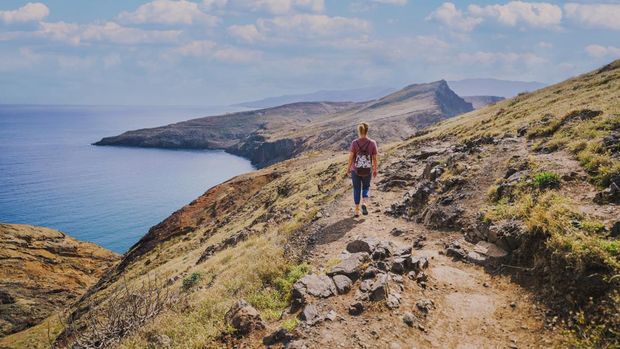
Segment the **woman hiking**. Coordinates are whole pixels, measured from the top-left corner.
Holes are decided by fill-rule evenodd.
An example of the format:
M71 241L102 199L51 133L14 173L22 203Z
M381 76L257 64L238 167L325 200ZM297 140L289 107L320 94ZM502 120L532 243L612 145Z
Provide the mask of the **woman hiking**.
M353 195L355 206L354 216L359 218L360 210L360 202L361 204L361 211L363 215L368 215L368 210L366 204L366 199L368 198L371 178L377 176L377 147L376 142L368 137L368 133L369 127L367 123L363 122L357 126L358 138L351 143L346 175L350 175L353 183Z

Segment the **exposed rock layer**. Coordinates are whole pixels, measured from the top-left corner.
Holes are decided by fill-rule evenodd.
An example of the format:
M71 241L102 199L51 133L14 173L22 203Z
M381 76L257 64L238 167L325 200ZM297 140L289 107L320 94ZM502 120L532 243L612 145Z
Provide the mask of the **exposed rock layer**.
M78 241L58 231L46 228L24 225L0 224L0 337L25 329L38 323L56 311L75 301L89 287L96 282L103 272L117 261L119 256L94 244Z

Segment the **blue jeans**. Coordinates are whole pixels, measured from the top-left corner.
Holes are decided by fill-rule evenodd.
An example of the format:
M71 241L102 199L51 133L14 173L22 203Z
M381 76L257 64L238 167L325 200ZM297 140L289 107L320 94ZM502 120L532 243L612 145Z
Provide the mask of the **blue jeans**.
M355 205L359 205L361 200L360 196L365 197L363 198L368 198L371 179L371 175L365 176L367 177L362 177L358 176L356 172L352 170L351 175L353 186L353 194Z

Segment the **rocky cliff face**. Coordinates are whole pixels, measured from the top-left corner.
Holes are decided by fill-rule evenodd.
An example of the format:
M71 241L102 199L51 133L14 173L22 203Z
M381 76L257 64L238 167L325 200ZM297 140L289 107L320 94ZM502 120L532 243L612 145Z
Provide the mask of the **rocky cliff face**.
M0 224L0 337L25 329L38 323L53 313L77 300L89 287L97 281L104 271L113 265L119 258L117 254L90 243L80 242L56 230L25 225Z
M114 145L148 147L201 149L221 149L250 159L255 166L262 167L293 157L307 150L343 150L355 135L355 125L361 121L371 122L372 136L380 142L386 142L404 139L416 130L450 117L473 110L473 107L451 91L444 80L433 83L412 85L378 100L359 103L306 102L259 110L197 119L157 128L130 131L118 136L105 138L94 145Z

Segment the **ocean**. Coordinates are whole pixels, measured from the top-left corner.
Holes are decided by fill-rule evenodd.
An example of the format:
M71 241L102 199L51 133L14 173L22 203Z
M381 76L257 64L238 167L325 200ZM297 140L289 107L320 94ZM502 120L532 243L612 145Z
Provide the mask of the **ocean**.
M104 136L115 135L127 130L162 125L198 117L235 111L225 107L133 107L0 105L0 222L30 224L58 229L80 240L89 241L122 254L153 226L215 185L235 176L254 170L248 160L220 151L194 151L90 146Z

